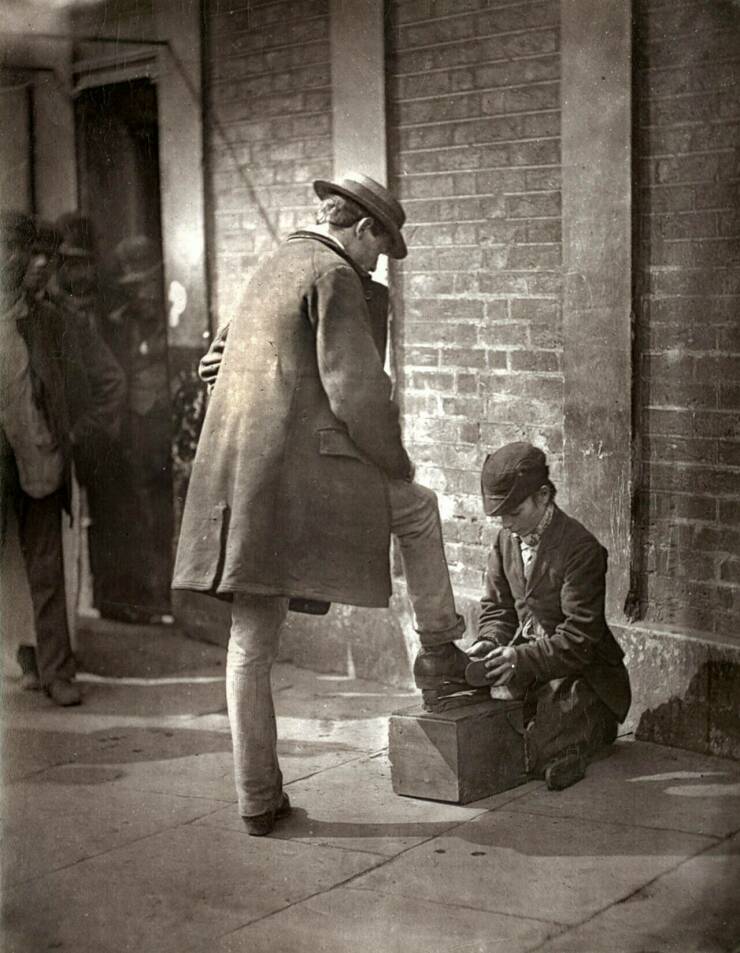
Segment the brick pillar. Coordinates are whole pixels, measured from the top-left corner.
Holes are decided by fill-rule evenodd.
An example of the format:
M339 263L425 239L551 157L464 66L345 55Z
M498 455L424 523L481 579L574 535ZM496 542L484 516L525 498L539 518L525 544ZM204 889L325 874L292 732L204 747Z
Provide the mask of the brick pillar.
M387 145L386 128L384 0L355 0L350 4L337 0L332 0L330 11L331 37L332 109L334 168L335 176L350 170L360 171L387 185ZM387 261L381 256L374 278L387 284Z
M630 0L615 0L601 5L595 18L593 0L565 0L561 3L563 267L564 468L571 512L599 537L611 554L606 607L610 617L619 618L629 589L632 480L632 450L631 399L632 389L631 324L632 295L631 202L631 9Z
M169 348L201 348L210 329L205 270L205 192L203 176L203 151L201 61L201 24L198 6L166 0L155 5L157 34L170 40L170 49L160 57L158 85L162 238L167 293L171 306L168 333ZM182 298L185 310L177 307L178 298Z
M383 0L354 0L351 4L337 0L332 0L330 16L331 31L332 105L335 174L352 169L361 171L385 183L387 174L386 143L384 5Z

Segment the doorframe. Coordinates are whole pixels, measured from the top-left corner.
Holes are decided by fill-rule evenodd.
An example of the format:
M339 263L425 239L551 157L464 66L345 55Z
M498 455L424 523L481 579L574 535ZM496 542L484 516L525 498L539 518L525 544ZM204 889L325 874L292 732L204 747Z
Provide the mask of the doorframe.
M163 0L156 5L155 22L150 26L157 40L121 40L112 53L107 42L99 55L82 57L72 63L72 91L74 96L87 89L135 79L147 79L157 86L160 190L165 298L168 309L168 343L170 349L202 349L210 334L209 300L206 269L205 185L202 94L201 28L197 4L183 6L170 0Z
M86 89L134 79L147 79L155 84L157 90L161 235L171 394L175 414L185 420L191 408L183 405L193 397L192 376L199 358L209 343L212 327L207 269L205 152L202 73L202 29L199 3L182 5L181 0L157 0L151 21L137 26L156 39L126 38L128 24L119 23L120 44L101 44L100 55L84 56L72 63L72 96ZM189 465L179 466L173 451L173 487L176 541ZM94 38L79 36L79 41L89 51Z

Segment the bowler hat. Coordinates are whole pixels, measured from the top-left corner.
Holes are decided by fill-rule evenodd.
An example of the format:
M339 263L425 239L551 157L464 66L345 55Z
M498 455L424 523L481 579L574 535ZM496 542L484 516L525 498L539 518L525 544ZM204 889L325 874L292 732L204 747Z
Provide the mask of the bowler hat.
M94 258L94 246L91 220L77 212L71 212L62 214L55 223L56 230L61 234L61 244L59 248L60 256L68 258Z
M401 259L407 256L407 248L400 231L405 222L405 213L401 205L386 188L375 180L363 174L355 172L349 172L335 182L324 180L316 180L313 184L314 189L319 198L323 199L332 194L338 194L352 199L365 209L384 226L391 236L392 244L390 251L391 258Z
M547 483L549 478L549 471L543 451L529 443L524 441L509 443L486 457L481 474L481 486L484 510L487 516L503 515L514 509L543 485Z
M154 242L144 235L137 235L123 239L117 246L114 253L121 270L119 284L124 285L141 283L158 273L161 266L161 260Z

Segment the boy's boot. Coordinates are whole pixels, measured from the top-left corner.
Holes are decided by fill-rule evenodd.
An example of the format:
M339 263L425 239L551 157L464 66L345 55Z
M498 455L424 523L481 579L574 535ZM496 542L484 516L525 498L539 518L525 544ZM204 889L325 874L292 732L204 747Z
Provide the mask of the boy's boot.
M583 748L579 745L572 745L567 748L547 764L544 769L544 779L549 790L556 791L562 790L576 783L584 778L586 773L587 761Z

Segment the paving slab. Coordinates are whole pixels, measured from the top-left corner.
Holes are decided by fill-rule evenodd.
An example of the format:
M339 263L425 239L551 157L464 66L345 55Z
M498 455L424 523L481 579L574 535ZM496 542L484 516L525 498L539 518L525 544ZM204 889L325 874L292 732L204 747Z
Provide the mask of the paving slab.
M53 940L49 943L42 937L40 932L32 932L28 929L24 918L18 916L19 911L13 910L7 910L3 918L1 936L3 944L3 949L9 953L54 953L58 950L64 950L58 941ZM96 947L94 953L131 953L125 947L114 945L110 936ZM82 947L87 952L88 948Z
M94 758L77 756L80 760L36 771L35 780L46 782L84 783L84 778L92 776L123 788L182 796L214 799L230 804L236 802L231 745L228 735L217 747L217 751L209 751L208 735L194 735L194 744L203 741L203 751L183 757L158 758L152 754L144 756L148 732L142 741L141 734L125 729L115 729L105 733L106 739L112 735L128 741L133 750L128 761L119 761L113 757L101 764L99 752L93 752ZM364 753L345 748L325 750L321 745L307 741L299 744L279 743L278 750L286 784L362 757ZM173 739L182 739L182 732L176 732ZM141 754L134 760L137 750Z
M740 838L736 836L689 860L640 889L623 902L598 915L586 924L571 930L541 948L543 953L698 953L736 953L740 944Z
M205 670L224 670L226 657L224 648L186 637L177 626L132 624L79 614L75 626L75 652L80 669L100 675L121 676L156 676L196 672L200 674Z
M222 752L206 752L181 758L123 763L111 762L110 771L116 775L110 780L118 786L140 791L175 794L187 797L213 798L229 804L236 803L232 752L229 742L228 749ZM363 752L358 752L342 747L337 750L326 750L308 741L298 744L279 742L278 751L285 784L308 777L365 756ZM77 772L82 776L91 769L86 765L63 765L41 773L40 778L74 777Z
M85 714L93 713L105 715L128 714L153 716L159 714L170 716L185 715L192 717L210 713L226 714L225 680L223 673L212 675L179 676L155 678L108 678L91 681L83 673L77 680L82 690Z
M222 938L208 949L208 953L350 953L512 953L531 949L541 943L553 931L553 927L536 921L384 894L369 890L338 888L312 898Z
M740 829L740 763L648 743L623 741L616 744L610 756L589 766L586 778L565 791L551 792L543 787L518 800L511 809L528 813L587 818L593 821L618 822L637 827L669 829L721 837Z
M108 788L129 789L133 791L185 797L210 799L224 803L230 803L236 800L233 777L233 762L231 750L197 753L186 757L135 761L100 764L80 762L55 766L38 773L33 778L34 782L52 784L86 784L91 778L97 783L105 782Z
M115 850L5 891L5 919L23 940L22 953L58 949L95 953L101 949L148 953L184 953L210 946L213 939L356 876L378 862L374 856L248 836L223 830L187 825Z
M185 796L212 797L231 803L236 801L231 744L229 739L223 751L212 753L206 752L183 758L158 761L148 761L123 765L120 784L140 790L167 791ZM323 744L307 738L301 741L279 740L278 753L285 784L308 777L365 756L365 751L346 745Z
M2 858L4 884L13 884L37 877L123 845L194 820L221 807L220 801L121 790L111 783L116 777L109 772L97 775L98 784L92 783L90 773L86 777L87 783L71 784L40 781L6 785L3 792L3 812L5 817Z
M316 746L322 746L324 750L348 751L367 754L378 752L387 746L388 734L388 716L380 716L362 719L356 718L348 720L328 717L287 716L277 713L277 728L279 741L285 750L291 745L299 750L310 741Z
M279 663L274 666L272 676L273 692L285 714L293 714L291 707L308 700L314 712L325 711L330 717L357 718L389 714L398 707L410 706L420 697L418 692L397 688L350 676L320 674L285 663Z
M290 743L298 745L307 741L328 746L344 747L352 751L376 752L386 747L388 742L388 717L398 707L408 706L416 697L415 693L388 688L374 683L348 677L320 675L283 664L275 667L273 673L273 692L278 723L278 737L284 745Z
M169 716L185 715L191 717L206 713L226 713L224 674L163 677L159 678L94 678L83 673L77 680L83 699L83 706L61 710L42 692L25 692L20 689L18 683L11 679L4 679L3 706L5 715L11 724L29 724L38 719L43 723L52 718L61 718L73 726L93 716L155 716L159 714Z
M71 720L63 723L57 715L46 727L14 728L4 736L3 766L5 781L20 780L39 772L53 771L60 766L89 765L123 766L143 762L158 762L209 753L231 753L231 742L228 730L208 730L191 721L182 720L106 721L89 715L74 724ZM81 730L83 724L88 730Z
M394 794L391 786L389 761L385 755L362 759L340 767L326 770L308 779L287 785L293 808L291 815L276 826L273 837L351 850L360 850L392 856L426 840L443 834L451 828L521 795L516 789L471 805L461 806L439 802L401 797ZM232 807L208 815L199 822L207 826L220 826L235 830L241 829L242 821Z
M640 829L567 817L563 818L526 814L505 807L458 826L452 833L416 847L388 862L385 866L359 879L354 886L390 893L566 924L577 923L627 896L641 885L717 841L706 837L669 831Z

